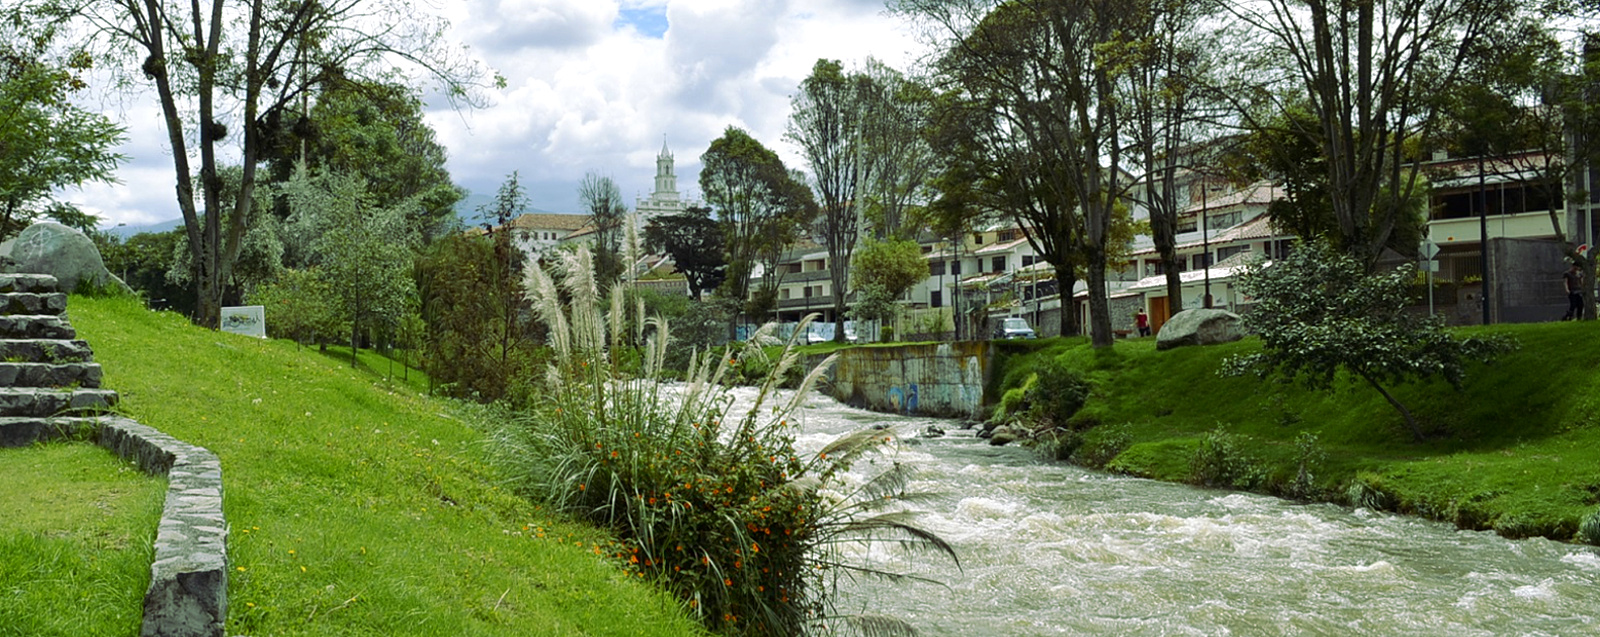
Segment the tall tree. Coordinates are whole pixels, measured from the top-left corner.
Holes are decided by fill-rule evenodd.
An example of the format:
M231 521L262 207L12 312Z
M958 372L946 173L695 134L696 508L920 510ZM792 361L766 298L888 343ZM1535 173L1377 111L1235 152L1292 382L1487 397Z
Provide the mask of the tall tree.
M589 172L580 183L578 193L580 201L589 213L588 223L593 229L593 249L597 281L604 289L622 275L625 269L633 267L632 263L623 263L622 252L622 235L628 211L620 190L612 178Z
M91 182L111 183L114 170L123 157L113 151L124 139L123 129L102 115L84 110L73 103L74 94L87 87L82 77L92 67L92 59L80 50L63 54L50 50L56 35L49 27L30 34L14 11L0 18L0 238L10 237L43 215L83 230L91 230L95 221L68 205L49 201L54 189Z
M1007 131L986 102L948 94L941 99L933 132L934 147L945 159L944 173L934 182L940 194L933 206L942 236L952 237L951 245L959 249L974 222L981 219L1004 219L1026 230L1025 235L1036 254L1052 265L1062 298L1067 300L1080 277L1078 271L1084 262L1078 239L1083 223L1073 200L1062 200L1041 182L1052 171L1042 163L1049 159L1033 153L1022 141ZM1059 312L1059 333L1067 336L1080 333L1077 312Z
M717 289L720 295L745 304L750 314L763 314L771 308L781 276L775 265L783 251L816 216L817 206L809 188L785 167L777 155L739 128L730 126L703 154L700 185L707 202L716 210L728 252L727 280ZM761 270L762 280L754 299L751 294L750 283L758 265L768 265Z
M376 205L367 194L367 187L359 176L334 173L311 174L302 170L284 189L294 217L316 218L306 224L320 228L312 244L317 271L326 284L340 320L349 328L353 367L363 332L395 325L410 309L409 302L416 297L415 283L410 276L414 248L418 245L417 235L407 222L409 207L417 205L413 199L391 206Z
M1217 49L1198 26L1219 9L1214 1L1140 0L1130 26L1133 37L1117 53L1124 62L1122 75L1127 96L1121 102L1126 111L1130 149L1142 171L1143 201L1149 214L1152 240L1166 276L1166 291L1169 307L1184 308L1177 243L1179 213L1190 205L1196 185L1195 176L1206 168L1213 153L1206 147L1215 142L1199 141L1197 133L1201 125L1211 64L1209 52ZM1180 171L1186 179L1180 183Z
M273 181L287 181L300 162L313 170L326 170L363 176L376 202L392 203L415 197L418 206L408 221L425 241L431 241L458 225L454 206L463 196L463 191L452 182L446 166L447 150L437 142L434 130L424 121L421 100L415 87L386 81L358 81L333 74L319 87L309 104L294 104L268 114L263 131L263 157L270 162Z
M860 206L871 165L865 148L866 122L873 117L873 95L868 77L860 74L846 74L838 61L822 59L817 61L810 76L802 82L800 91L791 99L793 108L785 138L798 146L811 171L813 189L820 200L820 215L814 232L827 252L833 297L836 342L844 342L852 254L860 240L862 216Z
M867 179L864 189L864 215L876 239L912 238L927 225L928 219L915 217L931 199L930 185L941 165L925 134L932 122L935 94L925 83L909 77L875 59L868 59L860 72L872 106L863 124L863 145L868 164Z
M1078 208L1079 232L1073 237L1054 237L1055 242L1075 241L1087 268L1091 342L1098 348L1112 345L1106 274L1115 210L1130 185L1121 168L1125 147L1118 78L1127 62L1124 55L1137 11L1123 3L1106 0L898 0L896 8L931 22L949 47L938 63L941 76L970 103L986 110L993 121L989 138L1024 151L1027 170L1038 170L1038 182L1052 206L1070 202ZM1060 273L1067 265L1063 254L1052 262ZM1037 233L1060 228L1024 227L1024 232Z
M31 14L46 20L71 20L90 29L89 38L110 57L122 59L125 81L153 88L159 101L176 176L177 200L195 265L199 306L195 320L202 325L216 327L223 296L247 229L268 123L333 74L356 78L386 74L401 60L444 83L446 95L472 103L472 91L484 74L474 61L444 43L445 21L416 13L414 4L395 0L193 0L185 4L144 0L31 0ZM219 173L219 157L236 156L243 169L241 188L225 201ZM198 172L190 163L198 154Z
M716 289L726 277L727 264L724 237L718 223L710 217L711 208L691 205L683 214L655 216L645 231L646 244L651 251L668 255L673 259L676 269L685 275L693 299L699 302L704 291Z
M1459 88L1468 58L1466 48L1514 16L1522 3L1512 0L1374 0L1363 2L1336 0L1262 0L1258 2L1235 1L1225 5L1234 21L1249 30L1244 37L1257 46L1256 68L1283 68L1287 91L1264 88L1236 92L1252 99L1274 103L1304 95L1317 124L1339 246L1371 267L1389 240L1420 182L1414 140L1428 138L1438 124L1444 97ZM1260 73L1238 73L1239 78L1260 78ZM1243 116L1250 118L1259 109L1242 109Z
M424 365L431 378L443 384L445 392L451 396L492 402L507 397L516 405L529 398L538 367L534 335L526 319L523 277L529 258L516 246L511 232L497 231L526 209L528 202L517 172L511 173L501 185L494 200L478 209L487 220L488 235L453 234L429 246L418 259L416 270L422 317L427 326L424 338Z

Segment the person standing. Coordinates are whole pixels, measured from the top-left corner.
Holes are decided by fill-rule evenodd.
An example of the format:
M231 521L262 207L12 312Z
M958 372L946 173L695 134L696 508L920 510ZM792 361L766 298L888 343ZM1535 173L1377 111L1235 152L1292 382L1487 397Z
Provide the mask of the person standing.
M1573 263L1567 272L1563 274L1564 285L1568 296L1569 306L1567 311L1562 318L1563 321L1570 320L1581 320L1583 316L1583 297L1582 292L1584 276L1579 263Z
M1150 335L1150 330L1148 317L1144 309L1139 309L1135 317L1136 326L1139 336L1143 337Z

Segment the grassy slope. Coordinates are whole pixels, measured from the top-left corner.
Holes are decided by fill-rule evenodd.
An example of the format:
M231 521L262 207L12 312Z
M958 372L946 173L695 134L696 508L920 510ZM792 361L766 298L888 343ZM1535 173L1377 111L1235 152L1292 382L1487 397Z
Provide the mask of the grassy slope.
M107 385L122 392L122 409L142 422L217 453L223 463L231 565L229 635L695 635L699 629L672 600L594 556L597 530L553 521L528 504L499 490L480 459L480 434L453 416L448 407L349 367L348 358L327 357L284 341L263 341L193 328L176 314L147 312L134 302L73 297L70 318L104 365Z
M1249 438L1249 461L1269 474L1268 488L1290 481L1298 466L1294 438L1302 429L1316 433L1327 458L1312 467L1322 498L1342 502L1355 481L1388 495L1388 508L1515 536L1541 535L1564 540L1573 540L1579 520L1598 508L1600 489L1600 322L1498 326L1489 330L1514 335L1522 348L1491 365L1471 366L1464 390L1458 393L1441 380L1398 387L1395 393L1435 435L1424 443L1412 442L1399 415L1371 387L1345 379L1327 394L1254 378L1219 378L1215 371L1226 356L1260 348L1256 339L1214 347L1155 351L1153 338L1119 342L1110 352L1095 352L1080 339L1059 339L1031 344L998 344L1006 377L995 382L1003 387L1018 384L1032 366L1054 362L1086 373L1098 383L1092 399L1074 420L1081 426L1094 426L1085 436L1090 445L1119 436L1133 442L1108 467L1164 480L1187 481L1202 435L1218 428Z
M0 636L134 635L138 633L144 590L148 586L152 548L167 482L147 475L103 448L84 442L60 442L15 449L0 449L0 474L6 482L0 496L0 584Z

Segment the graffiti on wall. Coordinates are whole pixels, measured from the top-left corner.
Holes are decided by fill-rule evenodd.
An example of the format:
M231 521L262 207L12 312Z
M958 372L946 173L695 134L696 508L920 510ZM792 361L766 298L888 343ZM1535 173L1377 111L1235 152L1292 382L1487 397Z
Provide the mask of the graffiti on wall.
M897 386L888 389L888 396L891 404L897 413L908 414L915 413L918 405L919 389L917 384L913 383L905 389Z

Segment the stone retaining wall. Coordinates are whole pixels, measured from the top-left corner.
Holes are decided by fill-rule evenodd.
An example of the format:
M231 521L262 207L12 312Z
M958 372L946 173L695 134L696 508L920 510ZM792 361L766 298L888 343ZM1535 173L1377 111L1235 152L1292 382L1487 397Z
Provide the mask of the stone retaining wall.
M102 372L86 342L79 341L64 314L67 296L57 292L58 281L49 275L0 273L0 412L0 447L27 446L43 440L94 440L152 474L167 476L168 488L156 539L151 581L145 596L141 637L220 637L224 634L227 600L227 528L222 509L221 462L210 452L123 417L104 415L117 404L117 392L100 388Z
M208 450L183 442L147 426L122 417L110 417L102 424L97 437L99 444L138 464L145 472L168 477L168 488L155 546L151 583L146 593L141 637L211 637L223 635L227 603L227 569L226 542L229 531L222 512L222 478L220 460Z

